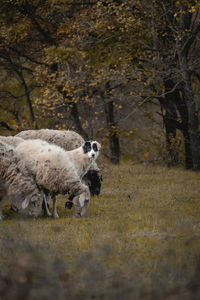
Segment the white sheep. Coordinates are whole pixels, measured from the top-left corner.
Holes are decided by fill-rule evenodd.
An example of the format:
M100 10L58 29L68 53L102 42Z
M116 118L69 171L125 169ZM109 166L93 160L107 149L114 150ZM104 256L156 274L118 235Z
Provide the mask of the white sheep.
M14 136L0 136L0 141L5 143L15 148L22 142L24 141L22 138Z
M30 171L32 172L38 185L49 192L53 199L53 217L57 218L58 216L56 209L56 195L68 193L71 198L72 196L76 216L84 216L89 205L90 195L88 187L81 182L82 173L84 174L90 165L98 155L100 146L97 142L94 142L96 151L93 148L88 151L88 144L84 143L83 147L68 152L60 147L38 139L34 140L26 140L17 146L16 151L25 162ZM90 143L90 147L94 144Z
M6 191L6 197L10 200L12 204L19 212L27 215L38 216L42 215L42 205L44 197L44 194L37 186L29 171L24 164L17 154L14 148L10 146L3 142L0 142L0 178L3 183L4 191ZM3 215L0 207L0 218L2 219Z
M94 163L97 158L98 158L100 149L101 149L101 145L96 141L87 141L83 143L81 147L75 149L70 151L66 151L70 158L77 171L80 178L82 179L87 172L90 167L92 163Z
M1 202L5 196L6 195L6 191L5 184L2 178L0 178L0 220L4 219L3 218L3 216L1 206Z
M41 129L39 130L29 130L23 131L16 135L16 137L19 137L25 139L41 139L61 147L67 151L69 151L79 147L83 145L84 143L84 139L77 133L73 131L67 130L62 131L60 130ZM95 161L91 164L91 165L87 173L84 177L83 180L89 187L92 195L97 194L97 195L100 193L101 185L102 178L100 170L97 165Z

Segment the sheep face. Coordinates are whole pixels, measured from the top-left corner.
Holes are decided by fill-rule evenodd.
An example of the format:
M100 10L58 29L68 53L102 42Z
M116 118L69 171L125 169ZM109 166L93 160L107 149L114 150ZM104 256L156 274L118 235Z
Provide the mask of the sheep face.
M69 209L71 209L73 205L73 202L71 201L66 201L65 207Z
M90 195L89 191L87 191L83 192L83 193L79 195L74 197L73 200L73 204L75 211L75 216L77 217L81 217L85 216L86 213L88 208L90 199Z
M14 196L12 199L12 204L19 213L23 215L37 217L41 216L43 211L42 210L42 205L44 197L44 193L42 191L36 190L34 192L27 195L17 195L14 200ZM21 204L20 206L20 203L19 198L25 198Z
M101 148L101 146L98 142L94 141L90 142L92 141L86 141L83 146L83 149L84 153L88 155L88 157L93 159L96 160L99 155L99 152Z
M85 176L84 176L83 180L85 184L89 186L90 192L93 195L99 195L100 193L101 187L102 177L99 171L95 170L89 170Z
M39 195L36 194L31 196L30 199L29 205L28 208L29 215L34 217L38 217L42 216L43 212L42 206L44 197L44 195L41 191L41 194Z

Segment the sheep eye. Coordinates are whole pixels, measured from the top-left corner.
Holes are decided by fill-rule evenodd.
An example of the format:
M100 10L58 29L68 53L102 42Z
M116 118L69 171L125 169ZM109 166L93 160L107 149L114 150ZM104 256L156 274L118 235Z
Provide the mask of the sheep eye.
M92 147L95 152L98 152L98 148L96 143L93 143Z
M86 141L84 145L83 146L84 153L87 153L91 151L91 142L90 141Z

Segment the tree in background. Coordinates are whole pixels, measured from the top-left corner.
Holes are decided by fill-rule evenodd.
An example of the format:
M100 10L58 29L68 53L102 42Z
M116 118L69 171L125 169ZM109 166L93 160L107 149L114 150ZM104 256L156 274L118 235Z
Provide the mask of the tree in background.
M2 0L0 6L0 66L3 75L0 90L1 104L0 109L3 113L1 125L10 130L14 127L17 131L23 128L29 119L28 127L47 127L63 129L68 128L75 129L86 139L99 134L105 142L109 144L111 162L118 163L120 159L120 141L127 132L132 132L131 121L137 109L150 109L148 115L152 114L152 107L146 104L158 102L161 109L165 131L169 164L177 165L179 158L177 144L177 129L182 132L185 145L186 168L200 169L198 120L196 100L199 91L193 91L199 76L198 43L199 21L199 6L198 1L167 1L163 4L156 0L152 2L143 0L115 1L108 0L100 1L84 1L80 3L76 1ZM5 117L5 110L11 118Z
M187 168L199 169L200 149L199 126L196 103L193 88L195 82L194 75L198 74L199 62L197 59L197 50L199 47L198 39L200 26L199 1L165 1L165 3L161 3L157 1L150 2L141 0L138 6L143 8L138 11L143 12L141 20L144 26L149 24L151 35L145 42L140 39L140 43L143 42L145 51L136 58L137 65L141 68L143 78L142 81L148 80L147 91L150 92L149 87L152 91L152 97L159 100L163 114L163 120L166 132L166 141L170 164L177 164L178 160L178 156L177 149L174 148L174 140L176 140L176 132L178 128L183 134L185 146L185 160Z

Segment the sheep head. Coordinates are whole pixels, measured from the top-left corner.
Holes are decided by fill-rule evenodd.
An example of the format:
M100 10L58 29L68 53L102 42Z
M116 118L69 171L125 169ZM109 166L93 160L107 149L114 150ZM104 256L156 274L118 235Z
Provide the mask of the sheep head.
M90 190L91 195L99 195L101 190L101 182L103 181L102 176L99 170L89 170L83 178L83 180L84 184L88 185Z
M82 149L83 147L83 152L88 155L88 157L93 159L96 160L98 158L100 149L101 149L101 144L96 141L87 141L83 144Z
M90 193L88 188L80 194L74 197L73 200L72 200L75 211L75 216L77 217L81 217L85 216L86 213L89 205L90 199Z

